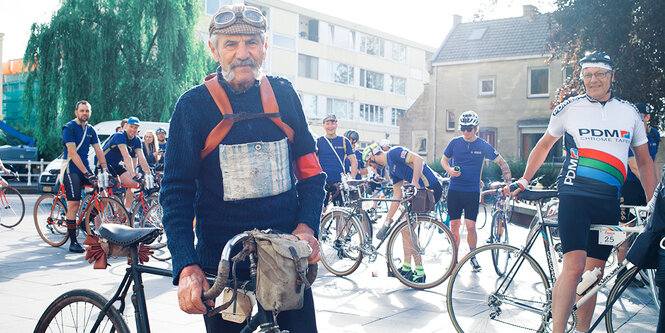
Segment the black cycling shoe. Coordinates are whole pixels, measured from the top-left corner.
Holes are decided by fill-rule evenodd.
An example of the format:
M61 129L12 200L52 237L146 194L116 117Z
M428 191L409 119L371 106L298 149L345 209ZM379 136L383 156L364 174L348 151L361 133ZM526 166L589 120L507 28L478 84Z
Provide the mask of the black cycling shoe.
M410 280L415 283L425 283L426 278L426 274L420 275L413 274Z
M86 252L78 242L72 242L69 247L69 251L72 252L77 253L81 253Z

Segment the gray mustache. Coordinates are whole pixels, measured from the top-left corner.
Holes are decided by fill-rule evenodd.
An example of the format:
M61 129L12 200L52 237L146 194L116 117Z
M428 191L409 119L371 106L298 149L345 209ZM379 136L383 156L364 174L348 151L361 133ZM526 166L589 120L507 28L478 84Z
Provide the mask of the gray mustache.
M240 60L236 60L231 63L229 67L231 68L229 69L234 69L235 67L244 66L250 66L254 68L258 68L259 66L257 62L253 59L252 58L248 58L246 59Z

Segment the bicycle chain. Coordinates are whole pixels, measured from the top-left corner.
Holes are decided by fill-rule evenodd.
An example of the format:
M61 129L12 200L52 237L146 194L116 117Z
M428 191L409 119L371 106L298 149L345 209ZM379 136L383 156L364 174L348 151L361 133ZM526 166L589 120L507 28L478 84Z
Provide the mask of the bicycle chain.
M515 324L495 318L496 321L512 326L531 331L541 332L545 331L541 329L543 328L535 329ZM535 301L531 300L523 299L516 297L510 297L510 299L525 302L536 304L539 304L545 306L549 303L547 302ZM541 324L542 326L542 321Z

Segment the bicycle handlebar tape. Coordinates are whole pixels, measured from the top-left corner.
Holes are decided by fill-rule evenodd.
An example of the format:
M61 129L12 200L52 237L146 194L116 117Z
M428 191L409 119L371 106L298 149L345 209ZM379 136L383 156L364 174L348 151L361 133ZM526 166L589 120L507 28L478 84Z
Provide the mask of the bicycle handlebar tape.
M212 300L221 294L226 284L229 275L230 267L230 261L222 259L219 263L218 268L218 273L212 286L207 291L203 291L202 296L202 301Z

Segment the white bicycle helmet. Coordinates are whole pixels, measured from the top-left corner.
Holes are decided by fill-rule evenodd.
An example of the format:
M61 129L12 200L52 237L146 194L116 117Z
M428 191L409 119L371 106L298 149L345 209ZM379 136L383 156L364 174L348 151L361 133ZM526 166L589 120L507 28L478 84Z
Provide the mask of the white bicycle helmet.
M479 122L479 118L477 114L473 111L467 111L463 113L462 113L460 117L459 118L459 126L469 126L467 125L474 126L478 126Z

